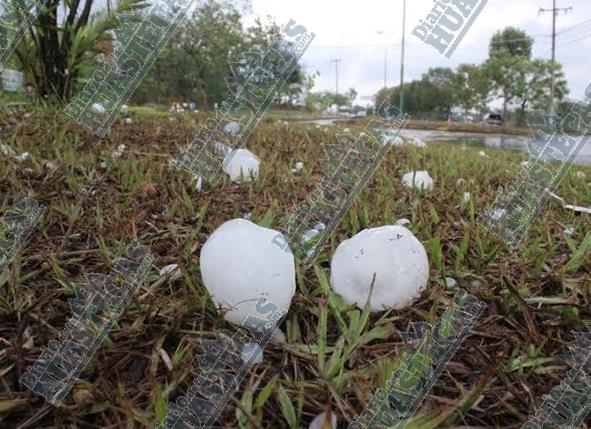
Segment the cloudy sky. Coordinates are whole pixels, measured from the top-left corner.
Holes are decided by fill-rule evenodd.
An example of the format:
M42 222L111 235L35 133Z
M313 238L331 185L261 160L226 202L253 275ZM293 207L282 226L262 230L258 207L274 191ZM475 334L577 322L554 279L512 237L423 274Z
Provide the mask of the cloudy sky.
M362 2L347 0L252 0L252 14L244 18L246 25L256 17L264 18L270 16L281 26L292 19L316 34L316 38L302 58L302 63L309 73L320 72L314 91L329 89L335 90L335 66L330 60L341 59L339 70L339 86L342 91L355 86L360 96L373 96L384 84L384 57L387 46L388 61L387 86L398 85L400 78L400 67L403 0L366 0ZM429 14L434 4L434 0L407 0L407 40L405 81L418 78L430 67L454 67L461 63L480 63L487 57L489 40L496 31L507 26L517 26L535 38L534 57L551 58L552 13L539 14L539 8L552 8L552 0L490 0L476 20L451 58L447 58L411 34L416 25ZM580 98L590 79L589 72L591 44L591 2L587 0L558 0L558 7L574 7L568 14L561 12L557 19L557 60L564 65L570 91L570 98ZM386 33L379 36L378 31Z

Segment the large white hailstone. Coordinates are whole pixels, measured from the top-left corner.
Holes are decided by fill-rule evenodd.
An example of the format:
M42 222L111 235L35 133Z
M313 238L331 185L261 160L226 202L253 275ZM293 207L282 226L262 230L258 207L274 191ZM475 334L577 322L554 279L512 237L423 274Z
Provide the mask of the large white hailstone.
M214 231L203 246L200 257L200 268L203 282L217 307L221 307L224 313L224 318L233 324L240 324L249 316L268 319L273 315L283 310L288 311L295 292L295 266L293 254L280 248L272 242L279 232L272 229L265 228L243 219L234 219L223 224ZM257 315L256 304L261 297L266 299L265 307L272 303L277 308L271 314Z
M232 151L224 161L222 167L224 172L228 174L233 182L250 181L258 176L259 171L260 159L247 149L238 149Z
M434 182L427 171L413 171L404 175L402 179L403 185L409 188L415 188L423 190L432 190Z
M375 281L370 301L371 311L376 312L391 309L402 309L409 306L419 297L426 286L429 275L429 265L425 248L417 238L406 227L389 225L362 231L350 239L343 242L336 249L331 262L331 285L334 291L342 296L347 305L354 304L363 309L368 298L373 278L375 273Z

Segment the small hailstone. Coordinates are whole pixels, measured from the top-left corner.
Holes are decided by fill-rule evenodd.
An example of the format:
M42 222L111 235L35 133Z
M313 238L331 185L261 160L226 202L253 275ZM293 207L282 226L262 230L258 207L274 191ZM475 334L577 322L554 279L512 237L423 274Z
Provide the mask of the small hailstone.
M320 129L321 127L318 123L316 126L317 129Z
M24 161L29 158L30 155L29 152L23 152L22 154L14 156L14 160L15 159L20 162Z
M395 224L399 226L403 226L411 224L411 221L405 218L403 218L396 221Z
M494 220L498 220L502 218L505 215L506 211L505 209L495 209L490 215L490 217Z
M173 272L178 269L178 264L171 264L164 267L160 270L159 271L159 275L162 276L169 274Z
M480 157L488 157L488 156L484 151L480 151L479 154Z
M464 203L468 203L471 199L471 193L469 192L464 192L463 195L462 200Z
M224 131L228 134L232 136L236 136L240 131L241 127L239 123L233 122L228 122L224 127Z
M304 167L304 163L302 162L296 162L295 166L295 170L298 172L300 172Z
M203 183L202 178L201 176L195 176L197 177L195 189L198 191L201 191Z
M454 279L450 277L446 277L445 280L445 286L449 288L453 288L456 287L457 283L458 282Z
M100 163L100 167L104 169L107 168L108 165L107 162L103 161Z
M259 171L260 159L247 149L238 149L232 151L224 161L223 164L223 169L230 177L233 182L250 181L258 176Z
M576 174L577 178L582 179L584 179L586 176L584 172L578 171Z
M250 364L259 364L263 362L263 351L259 344L255 342L250 342L243 345L241 352L241 360L246 363L246 362L250 362Z
M337 415L333 412L331 412L330 425L328 428L323 425L325 421L326 417L326 413L324 412L314 418L309 427L309 429L337 429L338 425Z
M112 156L116 158L120 158L123 154L126 148L126 145L122 144L120 144L115 151L112 152Z
M129 111L128 110L128 105L124 104L123 103L121 110L123 112Z
M0 144L0 153L1 151L4 155L9 156L15 155L15 153L13 149L11 147L4 144Z
M202 248L199 261L203 283L216 306L222 308L226 321L239 325L250 316L257 316L256 305L258 300L264 298L275 307L275 313L289 310L296 289L294 256L289 249L282 249L273 242L278 239L285 241L285 237L277 231L262 227L243 219L234 219L223 224L212 233Z
M344 128L343 131L345 133L350 133L350 129L348 128Z
M571 227L567 227L569 228L564 229L563 234L568 236L572 236L574 234L575 230L575 228Z
M460 187L466 183L466 182L463 178L459 178L458 180L457 178L456 185L458 187Z
M102 104L98 103L95 103L91 105L91 110L95 112L96 113L102 114L105 113L106 109L105 108Z
M272 334L270 338L270 343L274 345L281 345L286 343L287 339L285 335L280 328L276 328Z
M324 223L318 222L320 223L315 224L314 229L320 231L322 231L326 229L326 225Z
M125 118L125 123L130 124L132 123L132 119L130 118Z
M423 190L433 190L433 180L427 171L414 171L408 173L404 175L402 179L403 185L409 188L415 188Z
M402 226L387 225L377 228L363 230L352 238L344 241L338 246L331 260L331 275L330 280L332 289L341 296L348 305L354 304L363 309L369 295L374 275L375 282L370 299L371 312L377 312L389 309L402 309L408 307L419 297L426 287L429 276L429 266L427 254L423 245L409 230Z
M248 213L244 215L243 218L243 219L247 220L251 220L252 217L252 213Z

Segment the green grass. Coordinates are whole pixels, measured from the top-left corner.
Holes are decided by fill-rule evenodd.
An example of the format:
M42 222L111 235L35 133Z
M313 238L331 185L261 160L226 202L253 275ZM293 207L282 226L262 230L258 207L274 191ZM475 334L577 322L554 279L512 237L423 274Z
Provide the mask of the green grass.
M204 289L199 272L199 252L206 239L222 222L251 213L253 221L278 228L320 180L321 142L334 143L340 126L320 129L303 125L278 126L274 121L260 124L246 145L263 160L259 181L238 186L226 180L217 188L206 187L196 192L192 176L168 169L168 160L191 141L200 116L186 121L170 121L166 115L135 111L131 125L118 120L107 139L100 139L54 112L36 111L29 117L1 118L0 141L18 152L29 151L32 157L21 163L0 154L0 195L7 204L20 191L27 192L49 208L26 245L0 279L0 425L7 427L152 427L165 412L166 403L183 393L198 370L195 360L199 338L212 336L214 329L226 326ZM551 204L545 207L518 249L508 248L476 224L475 219L495 198L497 189L515 178L524 155L486 149L489 159L478 156L480 149L440 143L426 148L393 148L343 220L311 269L297 268L297 293L283 328L288 340L284 346L267 346L264 362L251 372L218 421L219 426L246 428L306 428L314 416L330 407L343 422L352 420L398 364L399 332L409 330L411 321L436 322L456 292L444 286L445 277L454 277L462 287L488 304L487 310L441 376L409 428L481 427L508 428L520 426L570 368L562 356L574 342L570 330L584 330L584 322L590 320L591 271L590 218ZM72 295L71 283L83 280L83 272L109 273L113 259L123 253L124 245L136 238L160 255L157 269L174 262L181 266L181 275L160 279L155 268L82 375L61 409L50 407L17 383L18 378L64 325L70 313L66 300ZM412 232L426 245L431 268L428 288L419 301L406 310L371 315L347 306L329 289L330 258L337 244L363 229L393 223L400 218L410 219ZM573 204L591 206L591 168L573 167L556 192ZM433 192L423 193L403 188L399 177L410 170L428 170L436 184ZM296 161L303 161L306 167L301 177L290 173ZM128 147L120 160L110 156L120 143ZM472 193L472 202L461 203L464 191ZM571 225L576 232L565 238L563 230ZM363 124L347 125L355 134ZM575 171L585 171L587 179L577 178Z

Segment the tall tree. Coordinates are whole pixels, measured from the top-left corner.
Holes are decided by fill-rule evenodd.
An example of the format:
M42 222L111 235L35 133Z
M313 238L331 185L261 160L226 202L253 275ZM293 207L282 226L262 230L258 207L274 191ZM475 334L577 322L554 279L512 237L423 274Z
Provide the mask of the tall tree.
M112 30L117 26L117 18L101 13L93 14L93 0L40 0L38 4L39 12L36 19L28 26L26 35L16 50L15 54L28 79L34 86L39 96L67 100L71 96L73 84L80 75L85 64L101 53L108 53ZM116 12L124 12L147 6L142 0L120 0ZM58 15L58 9L64 12Z
M474 109L483 112L487 110L487 106L490 101L492 88L492 84L483 67L471 64L460 64L457 69L454 87L457 104L466 111Z
M520 107L519 122L523 122L525 118L525 110L528 104L535 108L547 108L550 103L550 92L551 69L548 61L531 58L532 54L533 39L523 31L513 27L509 27L497 33L491 39L488 59L483 66L486 74L491 80L495 94L503 99L503 115L507 115L508 107L512 104L518 103ZM563 100L568 91L561 64L558 64L556 97L558 101Z
M514 27L508 27L494 34L490 42L489 49L489 54L491 58L505 53L514 57L518 57L529 60L532 54L532 47L534 42L533 38L529 37L526 32Z

